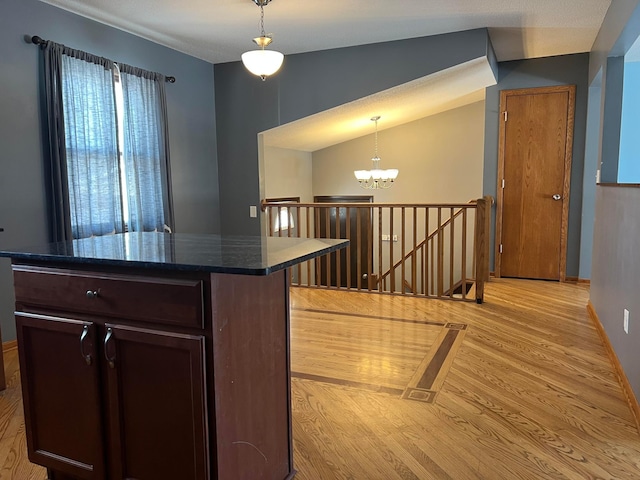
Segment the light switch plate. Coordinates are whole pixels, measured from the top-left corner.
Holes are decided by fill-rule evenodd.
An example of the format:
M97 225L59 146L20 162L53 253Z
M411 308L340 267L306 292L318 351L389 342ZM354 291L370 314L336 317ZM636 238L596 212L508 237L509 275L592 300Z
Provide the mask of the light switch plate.
M629 332L629 310L625 309L624 308L623 321L623 325L624 331L627 335Z

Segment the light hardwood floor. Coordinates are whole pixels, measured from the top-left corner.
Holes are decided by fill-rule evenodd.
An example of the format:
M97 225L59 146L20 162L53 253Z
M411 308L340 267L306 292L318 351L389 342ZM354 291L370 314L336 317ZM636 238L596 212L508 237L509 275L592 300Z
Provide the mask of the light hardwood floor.
M484 305L467 303L296 288L292 289L292 388L294 448L297 480L486 479L640 479L640 438L609 359L586 313L588 290L583 286L537 281L497 279L488 283ZM0 396L0 479L38 480L46 478L43 470L27 462L16 355L14 350L5 356L9 389Z

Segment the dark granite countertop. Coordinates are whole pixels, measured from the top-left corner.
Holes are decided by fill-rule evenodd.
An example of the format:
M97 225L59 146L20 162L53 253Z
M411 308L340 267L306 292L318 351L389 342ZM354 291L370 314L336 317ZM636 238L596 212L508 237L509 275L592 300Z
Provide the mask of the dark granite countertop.
M82 239L78 240L0 251L0 257L9 257L17 261L31 261L93 265L123 266L169 270L256 275L266 275L347 246L348 240L265 237L154 233L150 232L135 232Z

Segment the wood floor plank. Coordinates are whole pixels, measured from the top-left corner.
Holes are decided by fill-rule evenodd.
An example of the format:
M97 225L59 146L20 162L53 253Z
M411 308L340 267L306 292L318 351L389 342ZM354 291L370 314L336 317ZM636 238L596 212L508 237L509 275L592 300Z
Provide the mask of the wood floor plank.
M588 286L496 278L487 284L484 305L293 287L291 318L292 366L300 371L300 378L292 378L294 461L300 480L453 480L640 479L640 436L605 349L586 312ZM27 462L17 360L15 353L7 355L6 365L9 388L0 395L0 480L44 480L44 470ZM433 404L403 399L399 393L419 377L421 361L437 356L434 350L447 323L466 324L465 336L440 363L444 373L434 384L439 390Z

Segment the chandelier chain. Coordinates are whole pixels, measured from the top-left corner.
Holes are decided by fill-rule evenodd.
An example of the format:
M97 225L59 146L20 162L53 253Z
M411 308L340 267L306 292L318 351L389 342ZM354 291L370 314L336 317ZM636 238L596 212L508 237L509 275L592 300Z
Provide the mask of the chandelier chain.
M376 119L375 122L375 158L378 158L378 119Z
M264 7L263 3L260 4L261 14L260 22L261 32L261 36L264 37L265 37L264 21Z

